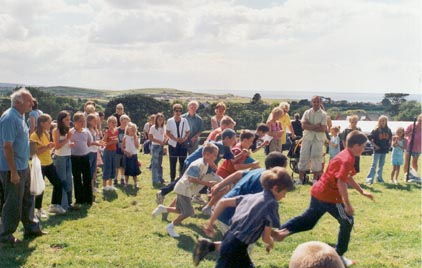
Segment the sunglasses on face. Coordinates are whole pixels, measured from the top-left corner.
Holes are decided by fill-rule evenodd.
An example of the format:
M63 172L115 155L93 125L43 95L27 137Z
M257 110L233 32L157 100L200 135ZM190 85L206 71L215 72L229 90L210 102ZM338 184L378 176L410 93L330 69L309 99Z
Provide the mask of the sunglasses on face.
M180 109L175 109L174 112L182 112L182 110Z

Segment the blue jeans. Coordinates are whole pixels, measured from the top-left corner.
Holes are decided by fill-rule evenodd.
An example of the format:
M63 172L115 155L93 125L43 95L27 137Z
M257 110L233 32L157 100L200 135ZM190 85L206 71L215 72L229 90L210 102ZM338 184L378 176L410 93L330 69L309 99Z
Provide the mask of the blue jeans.
M282 225L280 229L286 228L291 234L305 231L313 229L313 228L321 217L327 212L332 216L339 222L340 226L340 230L339 230L336 248L336 252L341 256L347 251L351 233L354 221L353 216L350 216L345 213L344 206L342 203L329 203L321 201L313 197L311 197L309 208L301 215L290 220Z
M54 158L54 165L56 169L57 174L61 182L63 190L61 204L64 209L68 209L72 202L72 192L73 184L72 173L71 156L60 156L56 155Z
M161 183L164 181L163 176L163 170L162 166L163 156L163 146L153 144L151 147L151 162L152 182L154 184Z
M368 183L372 183L375 177L375 172L378 164L377 176L377 178L376 176L378 182L384 182L383 177L382 179L383 167L385 162L386 154L384 153L374 153L373 158L373 159L369 173L367 176L366 182Z

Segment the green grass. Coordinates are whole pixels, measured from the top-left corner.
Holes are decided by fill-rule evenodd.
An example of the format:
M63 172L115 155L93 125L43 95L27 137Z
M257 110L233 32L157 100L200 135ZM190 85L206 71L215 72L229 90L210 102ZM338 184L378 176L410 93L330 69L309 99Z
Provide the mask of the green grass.
M0 268L27 267L183 267L193 267L191 251L198 235L203 236L202 226L208 219L199 212L196 216L185 220L182 226L177 226L175 230L181 234L180 238L174 239L168 236L165 230L166 222L151 218L151 213L155 206L155 194L157 190L151 186L151 174L147 168L150 156L140 155L142 162L141 189L137 192L131 188L126 192L118 189L116 196L104 196L100 193L96 195L96 202L92 207L69 213L64 216L51 216L42 223L45 230L49 232L47 236L25 241L21 246L6 246L0 249ZM349 189L350 198L355 210L355 224L347 256L357 261L356 267L421 267L421 188L413 184L404 184L402 180L398 186L387 183L364 187L375 195L376 203ZM274 250L270 254L266 254L262 241L258 242L251 256L257 267L288 267L289 257L299 243L312 240L318 240L332 244L336 242L338 223L327 213L312 231L297 234L289 237L281 243L276 243ZM308 207L310 186L300 186L281 201L280 213L282 222L303 212ZM372 158L364 155L361 161L361 172L357 177L358 182L363 182ZM214 267L217 254L210 254L198 267ZM384 171L384 179L388 182L391 169L388 156ZM50 201L51 187L48 183L43 207L48 207ZM168 179L168 158L164 158L164 173ZM263 163L264 156L261 151L255 157ZM23 238L21 225L16 233L18 238ZM175 194L171 194L166 199L165 204L169 203ZM170 215L168 219L174 219L175 215Z

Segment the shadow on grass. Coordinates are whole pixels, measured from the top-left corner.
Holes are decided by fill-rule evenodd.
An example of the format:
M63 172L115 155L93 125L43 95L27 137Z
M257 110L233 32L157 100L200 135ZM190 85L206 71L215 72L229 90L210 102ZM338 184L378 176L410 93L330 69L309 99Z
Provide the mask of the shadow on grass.
M84 218L88 215L88 211L91 206L89 205L82 205L81 209L75 210L68 210L66 214L60 215L58 214L54 215L50 215L47 220L42 220L41 223L44 228L49 227L53 227L57 225L59 225L64 221L72 221Z
M360 184L361 188L369 191L375 193L381 193L383 192L379 190L372 187L372 186L365 184Z
M416 190L420 191L421 187L422 189L421 185L414 183L398 184L386 183L385 186L388 189L393 189L397 190L406 191L410 192Z
M118 196L117 191L103 191L103 200L106 201L111 202L118 198Z
M31 240L25 240L21 243L13 245L9 244L0 244L0 267L11 268L25 267L28 258L36 248L35 246L28 247Z
M137 187L132 186L134 185L126 185L128 186L121 188L122 192L126 194L126 196L137 196L138 192L140 189Z

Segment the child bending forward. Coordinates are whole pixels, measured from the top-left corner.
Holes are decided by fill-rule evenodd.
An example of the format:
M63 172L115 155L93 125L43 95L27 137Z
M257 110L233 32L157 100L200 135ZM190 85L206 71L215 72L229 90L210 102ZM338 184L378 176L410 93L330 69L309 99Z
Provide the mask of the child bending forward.
M218 147L211 143L206 143L203 147L202 153L203 157L196 160L190 164L188 168L180 179L176 184L174 189L177 194L176 199L175 206L168 207L160 205L153 211L152 216L155 217L162 213L169 212L179 214L178 217L165 227L170 237L179 237L179 234L174 231L174 226L181 223L185 219L194 215L194 209L191 202L192 196L198 194L199 192L204 186L211 187L222 179L214 173L207 174L209 165L217 159L218 153Z
M273 228L279 228L280 226L278 201L285 197L286 193L294 188L291 178L285 168L275 167L270 170L263 171L261 178L261 183L263 187L263 192L254 194L237 196L220 200L205 228L207 235L213 236L215 233L213 226L215 221L223 210L228 207L236 207L235 213L233 217L228 231L225 235L221 244L220 251L220 255L217 261L216 267L254 267L247 251L248 245L256 242L261 236L266 245L267 253L274 247L274 241L271 235Z

